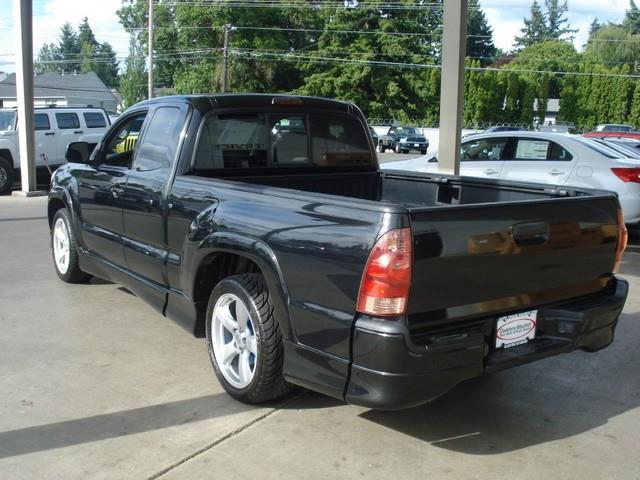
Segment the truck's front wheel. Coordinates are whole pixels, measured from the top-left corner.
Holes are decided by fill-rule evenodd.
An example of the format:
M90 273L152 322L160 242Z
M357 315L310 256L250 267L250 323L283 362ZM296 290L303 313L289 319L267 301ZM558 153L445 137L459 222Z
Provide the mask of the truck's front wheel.
M283 358L284 354L282 338L268 290L261 275L255 274L245 274L225 278L213 289L209 302L207 312L206 334L210 359L217 377L227 393L239 400L248 403L257 403L277 398L286 394L289 388L283 377Z
M15 174L13 166L10 162L3 157L0 157L0 194L10 191L14 180Z

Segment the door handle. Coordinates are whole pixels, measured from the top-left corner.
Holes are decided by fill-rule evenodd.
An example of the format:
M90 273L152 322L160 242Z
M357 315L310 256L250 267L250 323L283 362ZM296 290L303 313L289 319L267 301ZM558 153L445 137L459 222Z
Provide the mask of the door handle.
M489 168L484 170L484 173L488 175L497 174L498 172L499 171L495 170Z
M45 135L47 136L51 136L55 135L55 132L46 132Z
M84 132L81 130L78 130L74 131L74 134L81 134Z
M555 176L556 175L561 175L565 173L566 172L558 170L556 169L552 169L554 170L550 170L548 173Z
M111 187L110 190L113 197L113 198L117 199L118 198L124 193L124 189L119 187Z

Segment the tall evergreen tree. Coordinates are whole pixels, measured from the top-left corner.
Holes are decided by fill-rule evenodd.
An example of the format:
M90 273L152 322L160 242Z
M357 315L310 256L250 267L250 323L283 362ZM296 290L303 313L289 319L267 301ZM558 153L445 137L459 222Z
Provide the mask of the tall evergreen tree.
M80 69L79 56L81 47L79 43L77 34L74 28L67 21L61 28L57 49L58 54L64 62L59 65L61 65L60 70L67 72L72 72Z
M543 41L547 35L548 31L547 22L547 15L542 10L537 0L534 0L531 6L530 13L530 18L523 18L524 25L522 29L520 30L522 35L515 37L515 48L523 48L534 44Z
M485 66L491 63L496 56L497 50L493 41L493 30L489 24L485 15L479 4L479 0L469 0L469 11L467 23L467 28L468 32L466 44L466 56L480 61L481 66Z
M125 107L128 107L146 98L147 98L147 78L145 66L146 60L145 54L134 34L130 38L129 53L125 63L125 68L120 81L120 92Z
M570 40L572 37L578 30L570 28L566 14L568 10L567 0L561 2L558 0L545 0L545 4L547 11L547 35L548 39L559 39L568 35Z
M640 10L637 6L634 0L630 0L629 9L626 10L625 15L623 22L623 26L632 34L640 34Z

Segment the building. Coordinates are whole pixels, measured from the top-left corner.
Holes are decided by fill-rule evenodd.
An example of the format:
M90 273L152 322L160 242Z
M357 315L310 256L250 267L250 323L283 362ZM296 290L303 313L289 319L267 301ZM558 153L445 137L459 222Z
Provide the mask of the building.
M112 92L100 79L94 72L80 74L46 73L34 76L34 107L51 106L88 106L101 107L107 110L116 111L119 102ZM0 107L10 108L17 106L16 93L16 79L15 74L8 74L0 83Z
M547 100L547 105L545 117L544 119L537 118L539 124L544 125L551 125L556 124L558 115L560 110L560 100L557 98L551 98ZM537 112L538 105L538 101L536 98L534 101L534 112Z

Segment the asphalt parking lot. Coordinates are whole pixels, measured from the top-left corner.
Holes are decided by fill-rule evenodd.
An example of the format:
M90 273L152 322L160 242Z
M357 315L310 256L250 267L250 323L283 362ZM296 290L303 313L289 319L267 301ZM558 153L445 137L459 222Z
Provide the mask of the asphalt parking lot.
M227 398L212 373L204 342L193 338L118 285L96 280L86 285L68 285L58 281L51 264L45 198L19 199L0 196L0 479L106 479L385 478L640 479L640 286L640 257L637 232L622 265L622 275L631 282L631 292L612 347L595 354L576 352L464 383L434 402L415 409L398 412L379 412L344 404L314 393L299 391L282 403L252 408Z

